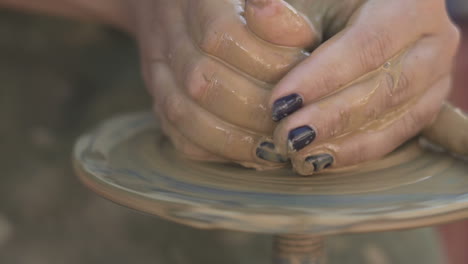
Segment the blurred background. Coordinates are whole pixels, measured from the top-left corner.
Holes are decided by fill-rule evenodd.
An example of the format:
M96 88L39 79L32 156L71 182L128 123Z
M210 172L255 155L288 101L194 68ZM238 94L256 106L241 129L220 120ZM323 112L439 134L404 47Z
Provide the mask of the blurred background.
M19 13L0 9L0 263L40 264L70 263L270 263L270 236L234 232L197 230L138 213L104 200L82 186L73 173L70 160L73 144L77 137L103 120L117 114L150 109L150 100L141 81L136 45L127 36L108 27L96 24L71 21L59 18ZM459 223L456 229L444 226L445 234L455 234L439 236L437 229L422 229L410 231L336 237L330 240L330 260L334 263L441 263L443 258L442 241L454 241L464 225ZM453 101L467 109L468 44L465 38L457 63L456 77ZM448 4L461 28L468 34L468 1L454 0ZM467 245L459 241L455 245L462 245L461 249L452 246L454 256Z

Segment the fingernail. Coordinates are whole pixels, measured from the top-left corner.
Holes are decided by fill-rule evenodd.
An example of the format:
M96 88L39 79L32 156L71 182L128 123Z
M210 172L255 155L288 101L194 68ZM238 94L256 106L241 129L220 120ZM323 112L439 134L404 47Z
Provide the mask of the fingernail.
M334 159L331 155L327 154L318 154L320 155L316 155L307 157L305 161L310 163L313 165L315 173L316 172L318 172L329 167L333 164L334 160Z
M291 151L298 151L302 149L311 143L312 143L316 136L316 134L315 130L308 126L303 126L297 128L290 131L288 137L288 146Z
M272 119L275 121L279 121L289 115L301 108L303 103L303 100L301 96L297 94L293 94L286 96L279 99L274 102L273 107Z
M288 158L285 157L275 151L275 145L271 142L262 142L256 150L256 155L260 158L267 161L279 163L283 163L288 161Z

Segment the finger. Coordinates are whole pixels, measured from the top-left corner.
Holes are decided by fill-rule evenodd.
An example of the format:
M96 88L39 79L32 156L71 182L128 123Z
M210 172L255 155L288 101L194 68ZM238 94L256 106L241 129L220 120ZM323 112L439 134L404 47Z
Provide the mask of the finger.
M261 88L242 77L237 75L229 69L221 66L209 58L204 58L184 67L186 74L184 79L178 78L178 80L184 80L183 85L190 96L201 106L221 119L233 124L244 128L253 131L266 134L271 134L275 126L274 122L271 120L270 111L267 104L270 93L270 91ZM180 75L180 71L175 75Z
M378 8L373 5L376 3L370 3L363 6L350 23L348 27L331 39L320 46L304 61L282 79L273 91L270 103L273 107L273 119L279 120L301 106L300 101L298 107L292 108L285 107L290 95L296 95L301 98L302 104L307 104L337 91L365 74L378 68L409 45L413 43L427 33L434 33L433 21L419 21L415 23L420 14L410 14L406 16L401 16L401 4L397 1L389 1L385 8ZM420 17L431 17L426 14ZM433 20L440 20L438 17ZM437 29L442 33L442 29ZM409 23L413 26L408 27ZM401 34L403 29L405 33Z
M205 150L191 142L169 123L162 115L159 108L155 103L154 107L154 111L159 118L159 122L164 133L164 134L168 136L176 149L183 155L190 159L195 160L205 161L220 162L226 162L226 160Z
M440 109L443 102L450 90L450 76L442 79L432 86L423 96L413 103L409 103L402 107L385 115L355 132L305 149L294 154L292 158L293 165L296 171L303 175L309 175L329 167L334 168L349 166L372 160L378 159L392 151L404 142L418 133L433 120Z
M271 83L275 83L297 64L305 58L308 54L299 49L274 46L258 38L248 30L241 15L242 9L241 5L236 7L233 1L190 1L188 8L191 11L187 13L188 19L188 26L193 35L195 41L204 52L218 58L222 61L227 63L241 71L259 80Z
M230 124L224 122L207 112L191 101L179 90L170 70L166 65L160 64L154 64L152 72L153 83L159 85L159 96L155 98L155 104L163 116L167 117L167 121L185 137L190 141L211 153L236 162L248 167L259 168L281 166L277 163L267 161L257 156L258 152L257 148L261 146L267 137L263 135L244 130Z
M172 24L174 35L169 36L173 42L178 44L174 46L175 53L171 53L168 59L176 78L185 89L190 96L194 99L204 108L222 119L234 124L256 131L270 134L274 125L269 116L269 111L266 103L269 93L267 86L259 83L256 84L239 73L208 57L202 54L192 45L192 41L188 38L184 24L180 22Z
M238 126L254 131L267 134L271 134L275 125L270 116L270 111L267 103L270 93L269 86L265 84L257 82L215 60L212 58L201 53L198 49L194 47L192 42L184 31L185 27L182 23L172 25L176 32L183 32L171 37L173 42L178 44L173 48L178 51L168 57L167 60L180 87L203 108L221 119Z
M315 103L309 104L282 121L276 129L274 135L274 140L280 153L299 151L310 144L319 142L351 132L381 116L390 109L393 109L419 95L441 78L450 74L453 57L444 52L447 47L443 38L428 37L418 41L415 46L391 59L382 67L342 90ZM433 67L436 62L439 67Z
M309 19L293 7L283 0L247 0L244 15L246 19L249 29L259 37L264 40L273 44L290 47L311 48L314 44L319 43L321 39L321 35L313 25Z

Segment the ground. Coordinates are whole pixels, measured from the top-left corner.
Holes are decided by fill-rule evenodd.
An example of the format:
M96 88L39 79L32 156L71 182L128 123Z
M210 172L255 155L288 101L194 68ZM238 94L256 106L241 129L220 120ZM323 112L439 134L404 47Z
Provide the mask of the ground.
M79 263L269 263L270 236L234 232L197 230L145 215L120 206L99 197L84 187L76 178L71 167L70 156L73 144L77 137L104 119L122 113L150 109L150 101L140 78L137 50L132 41L124 35L104 26L67 21L62 19L0 11L0 263L42 264ZM432 229L336 237L329 240L331 263L371 263L375 264L398 263L440 263L441 256L438 237Z

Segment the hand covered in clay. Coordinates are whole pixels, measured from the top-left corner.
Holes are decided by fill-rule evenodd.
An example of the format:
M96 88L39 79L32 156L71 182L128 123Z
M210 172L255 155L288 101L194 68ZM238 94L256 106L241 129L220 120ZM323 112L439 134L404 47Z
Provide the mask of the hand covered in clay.
M459 40L459 32L448 17L443 0L366 0L291 0L287 3L281 0L247 0L246 16L249 27L262 39L275 44L295 47L312 48L319 40L324 42L306 59L283 78L274 89L269 102L274 120L279 122L274 134L274 143L281 154L290 156L295 169L301 174L310 174L330 167L335 168L348 166L380 158L390 152L433 122L450 90L452 62ZM312 27L312 34L297 34L308 27ZM297 35L291 38L283 37L289 34ZM250 23L250 19L264 23ZM276 28L277 32L271 32L270 28Z
M192 159L222 161L233 161L249 167L261 168L282 166L286 158L275 153L271 138L275 124L271 118L271 111L267 106L273 85L293 67L308 56L301 48L289 48L272 45L260 39L248 30L242 13L245 7L243 1L231 0L184 0L176 1L154 0L135 1L136 15L136 35L141 47L144 78L154 98L154 112L158 115L164 131L171 139L177 149Z

